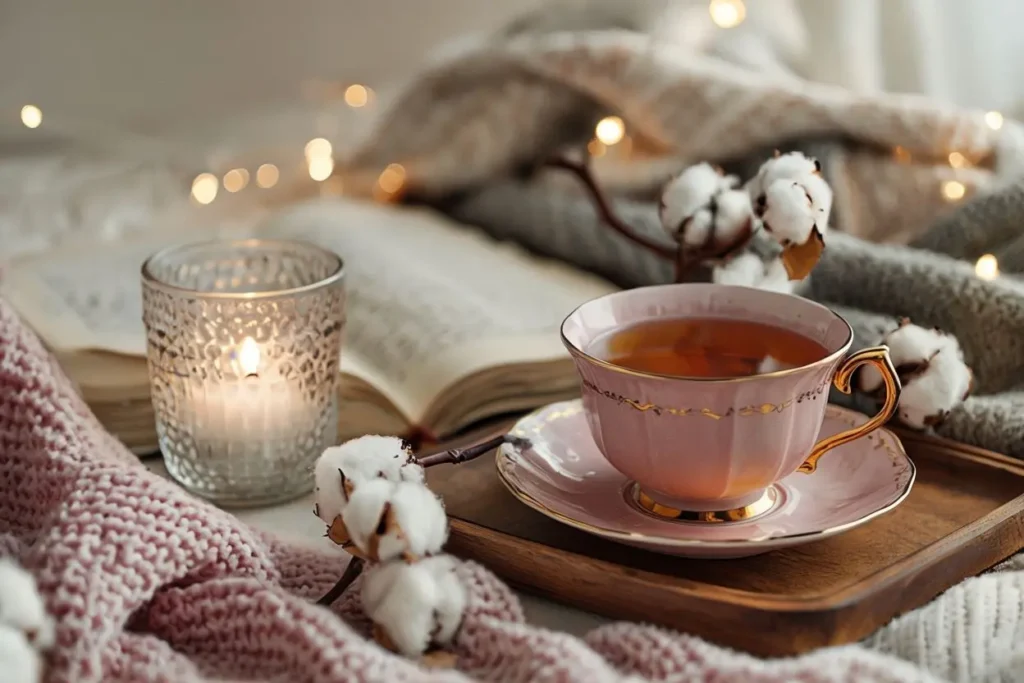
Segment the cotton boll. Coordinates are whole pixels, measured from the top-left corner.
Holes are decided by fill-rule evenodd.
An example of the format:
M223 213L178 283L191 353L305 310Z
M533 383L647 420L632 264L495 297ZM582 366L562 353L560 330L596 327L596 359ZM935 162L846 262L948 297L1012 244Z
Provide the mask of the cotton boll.
M764 290L791 294L795 292L801 281L791 280L784 264L780 258L774 258L765 265L763 277L757 287Z
M763 204L762 199L771 185L780 180L803 180L810 176L820 176L820 164L814 159L806 156L800 152L792 152L784 154L779 154L763 163L755 177L746 185L750 198L758 208L759 215Z
M385 480L372 480L356 488L341 515L342 521L353 544L370 559L384 561L400 557L412 560L439 552L446 541L448 530L446 513L440 499L423 484L408 482L389 482Z
M705 208L699 210L691 217L682 234L682 243L688 247L695 249L701 248L711 240L714 228L715 218L710 209Z
M329 452L334 449L328 449L317 461L314 471L314 500L315 498L314 513L330 526L340 514L348 502L342 470L334 462L335 458Z
M798 182L780 179L771 184L766 190L764 210L762 216L762 222L765 229L778 243L785 245L797 245L806 243L816 225L816 217L811 200L803 186Z
M705 162L687 168L666 185L661 195L660 216L663 229L671 236L678 239L683 232L688 231L687 221L701 209L708 207L714 195L723 190L728 190L736 185L735 177L724 176L721 172Z
M714 227L713 239L717 244L726 245L735 243L750 231L752 219L752 208L749 196L745 192L737 190L725 190L715 196Z
M814 174L797 179L804 189L811 202L815 217L815 225L821 234L825 235L829 222L833 199L833 190L820 174Z
M46 613L44 604L38 592L36 581L33 576L9 559L0 559L0 623L23 633L29 642L37 648L45 650L53 645L55 637L53 620Z
M378 537L376 558L383 562L400 557L408 559L420 558L440 552L448 537L448 521L444 507L439 498L425 486L408 483L397 484L392 493L385 532Z
M366 614L386 635L390 645L400 653L409 657L417 657L425 652L431 641L431 634L436 624L433 608L439 600L439 589L430 573L421 568L422 562L407 564L403 562L391 562L375 568L364 575L362 593L363 608Z
M717 284L753 287L758 286L764 277L765 270L763 261L758 255L751 252L743 252L722 265L714 268L712 272L712 281Z
M317 462L315 469L315 513L329 525L341 514L351 493L358 484L374 479L384 479L395 482L400 481L424 482L424 471L401 438L387 436L367 435L349 441L339 446L326 449Z
M435 608L435 616L438 628L434 636L435 642L441 645L449 644L455 636L462 622L468 599L464 586L456 573L456 564L454 558L445 555L424 560L438 587L440 598Z
M970 391L972 380L972 373L960 357L949 348L944 348L928 361L927 367L904 384L898 408L898 418L904 424L914 428L921 429L939 424L953 408L963 402Z
M962 351L956 338L939 330L924 328L904 320L899 327L888 334L882 340L889 348L890 357L901 378L902 391L897 412L898 419L908 426L920 429L939 423L951 409L963 401L971 390L973 374L964 361ZM866 392L875 392L881 389L884 380L875 368L867 367L860 371L859 387Z
M396 483L383 479L374 479L360 484L352 493L340 516L346 531L352 543L371 559L375 559L371 542L377 535L378 528L382 526Z
M407 481L424 482L424 469L417 464L414 456L406 443L401 438L391 436L367 435L350 440L339 446L327 449L322 457L327 459L345 472L346 477L358 482L375 478L383 478L392 481Z
M772 258L766 263L761 256L753 252L748 251L735 256L723 265L715 267L712 271L712 281L717 284L744 286L783 293L793 293L799 283L790 279L783 263L778 257Z
M434 644L443 645L451 641L461 623L467 600L466 592L455 572L455 561L449 556L441 555L410 564L398 561L385 563L369 571L363 580L362 599L364 609L368 617L383 630L399 652L410 657L417 657Z
M663 227L668 234L677 237L682 230L684 222L691 217L701 208L707 206L712 196L718 191L721 181L721 175L710 164L701 163L687 168L669 182L662 191L660 209L660 216Z
M39 683L42 679L43 664L40 655L20 630L0 624L0 669L2 673L0 677L6 683Z
M933 329L927 329L905 321L899 327L888 334L882 339L882 343L889 347L890 360L897 369L922 365L943 348L951 347L955 356L961 353L955 338ZM862 391L875 392L883 386L883 378L876 368L868 366L859 371L859 386Z

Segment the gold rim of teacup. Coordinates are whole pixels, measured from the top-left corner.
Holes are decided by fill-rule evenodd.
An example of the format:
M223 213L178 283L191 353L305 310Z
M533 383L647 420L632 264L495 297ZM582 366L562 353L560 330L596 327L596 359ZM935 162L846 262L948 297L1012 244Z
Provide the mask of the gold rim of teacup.
M640 512L664 521L697 524L731 524L751 521L767 514L773 510L781 500L781 496L774 485L767 488L758 499L747 505L730 509L701 511L687 510L673 507L659 503L641 489L639 484L634 481L628 483L623 491L624 497L629 504Z
M852 345L854 335L852 327L843 317L830 308L809 300L795 297L801 304L818 308L831 314L846 327L847 332L845 341L838 350L817 361L802 366L753 375L737 377L712 377L682 376L636 370L617 365L591 355L569 340L565 333L566 323L585 306L604 298L638 290L672 287L710 286L735 289L749 289L749 288L727 285L711 285L707 283L677 283L668 285L655 285L635 288L597 297L581 304L574 309L564 318L559 328L559 333L563 344L572 355L593 365L616 372L632 376L665 380L679 380L693 382L706 382L729 383L752 381L787 376L832 363L845 355ZM767 294L790 297L791 295L755 290Z
M507 443L498 448L495 458L495 464L499 480L514 497L527 506L570 527L609 539L627 542L637 541L667 547L725 547L748 545L758 546L771 545L778 542L817 536L832 536L857 527L893 510L907 498L916 480L916 466L906 453L902 443L892 432L882 427L874 433L888 432L898 452L908 464L909 474L906 485L892 502L862 517L843 524L813 531L754 539L718 539L714 540L669 538L634 532L627 532L582 522L550 508L519 487L505 470L510 461L507 454L515 451ZM855 412L838 406L828 405L825 414L856 414ZM551 406L545 406L530 413L519 420L517 425L535 418ZM573 415L580 411L568 411L561 416ZM581 399L575 399L569 402L579 403ZM518 435L518 428L510 432Z

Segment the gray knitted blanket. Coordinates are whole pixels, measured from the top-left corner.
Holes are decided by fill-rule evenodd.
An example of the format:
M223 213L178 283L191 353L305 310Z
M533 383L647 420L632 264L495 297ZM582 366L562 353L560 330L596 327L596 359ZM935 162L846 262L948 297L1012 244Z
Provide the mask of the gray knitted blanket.
M859 347L886 342L903 317L923 329L937 328L954 335L974 376L970 396L942 406L942 418L927 426L955 440L1024 458L1024 283L1015 274L1024 269L1024 235L1016 216L1024 206L1024 181L1016 180L1021 158L1021 125L1008 120L996 126L980 112L963 111L916 98L859 96L793 79L759 74L691 53L681 53L632 31L535 34L497 40L433 67L404 94L363 150L337 170L348 191L370 190L384 167L400 162L404 198L430 203L461 221L600 274L626 287L672 281L673 264L637 246L602 223L591 201L563 171L540 169L549 157L588 143L600 118L615 112L624 123L632 153L616 160L610 152L594 162L600 182L615 195L615 211L639 233L665 242L668 238L659 221L656 192L672 174L701 159L717 163L746 181L774 148L801 150L817 158L835 196L824 255L799 293L831 306L853 325ZM984 280L976 274L973 260L984 254L996 255L1002 276ZM872 398L856 394L833 398L869 411Z
M978 279L972 263L919 247L875 244L834 231L828 235L826 251L811 278L805 295L828 305L845 317L855 329L855 344L860 347L876 344L899 326L898 318L907 317L922 327L935 327L952 332L960 342L967 363L974 371L976 383L973 394L951 410L949 416L934 429L943 436L1024 458L1024 283L1012 275L989 281ZM672 282L672 264L634 245L602 224L589 200L534 183L503 181L468 197L450 209L458 220L480 226L495 237L518 241L536 251L563 259L608 277L625 287ZM992 241L954 239L949 232L962 236L970 226L989 222L993 204L1007 203L1007 195L1016 195L1024 208L1024 186L1014 186L991 196L976 199L944 219L920 241L929 245L944 243L996 253L1013 248L991 230ZM617 210L633 226L652 236L662 232L654 204L619 200ZM832 399L868 409L866 396L834 394ZM999 266L1008 271L1014 263L1002 260Z

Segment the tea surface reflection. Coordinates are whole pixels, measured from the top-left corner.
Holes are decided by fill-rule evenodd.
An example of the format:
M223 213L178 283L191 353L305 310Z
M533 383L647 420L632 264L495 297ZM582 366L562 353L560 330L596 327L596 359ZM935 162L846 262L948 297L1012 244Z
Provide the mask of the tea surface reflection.
M657 374L695 378L732 378L748 376L808 365L826 357L829 353L825 347L813 340L787 329L757 322L718 318L663 318L649 320L611 331L595 339L587 350L591 355L624 368Z

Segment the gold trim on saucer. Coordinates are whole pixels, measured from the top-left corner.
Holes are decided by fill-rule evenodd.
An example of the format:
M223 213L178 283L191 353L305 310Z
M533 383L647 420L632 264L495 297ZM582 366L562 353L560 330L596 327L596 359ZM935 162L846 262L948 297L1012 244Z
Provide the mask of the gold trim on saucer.
M770 487L754 502L745 506L721 511L692 511L679 509L658 503L641 489L637 482L631 482L624 491L627 502L639 511L662 520L704 524L737 523L751 520L766 514L775 507L780 498L775 487Z
M514 498L539 513L573 528L604 538L628 543L637 542L669 548L726 548L744 546L761 547L801 539L823 539L860 526L898 507L909 496L916 478L916 466L906 454L901 441L890 430L883 428L864 438L879 440L874 448L884 448L890 455L894 466L905 460L908 468L907 480L899 494L888 504L849 522L808 532L786 534L755 539L725 539L715 540L670 538L620 530L583 522L550 508L517 485L515 478L508 470L514 466L514 457L508 444L499 447L494 460L499 480ZM550 417L549 421L571 417L581 411L580 399L559 402L564 408ZM848 409L830 404L826 408L826 415L849 422L859 415ZM537 418L552 406L539 408L520 419L510 433L525 436L529 436L521 425ZM878 433L888 433L892 443L885 443L890 440L879 438Z

